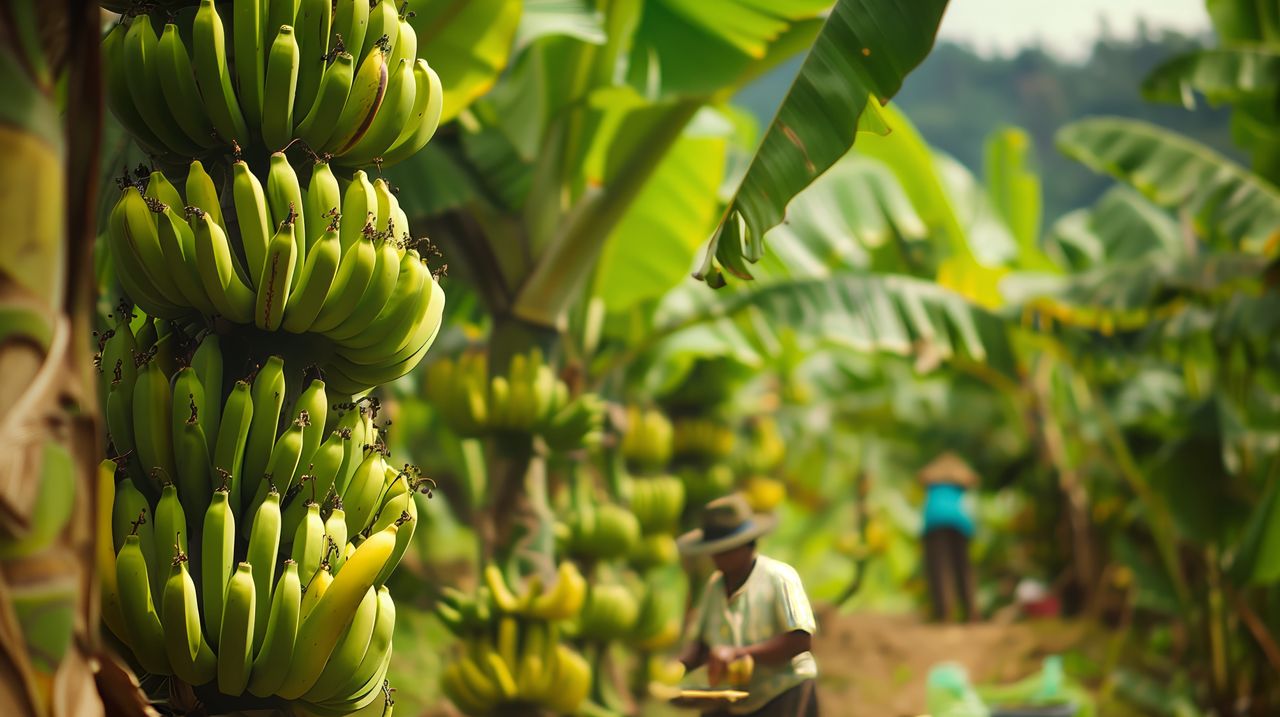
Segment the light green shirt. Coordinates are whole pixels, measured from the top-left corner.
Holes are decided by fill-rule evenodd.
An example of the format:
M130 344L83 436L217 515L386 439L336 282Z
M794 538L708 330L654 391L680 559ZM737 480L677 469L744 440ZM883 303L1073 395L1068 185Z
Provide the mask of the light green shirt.
M697 612L690 624L689 641L699 640L710 648L724 645L739 647L760 643L778 635L798 630L816 635L816 623L810 604L798 575L791 566L758 554L754 568L742 586L732 595L726 596L721 572L712 575L702 595ZM791 662L778 665L756 664L751 681L746 689L751 696L729 708L732 714L747 714L757 710L788 689L817 676L817 666L812 654L807 651L792 658Z

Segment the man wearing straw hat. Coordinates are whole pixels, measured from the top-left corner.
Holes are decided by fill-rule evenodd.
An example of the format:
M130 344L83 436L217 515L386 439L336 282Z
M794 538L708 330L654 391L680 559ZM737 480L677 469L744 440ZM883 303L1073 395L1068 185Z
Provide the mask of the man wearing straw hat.
M810 650L817 623L801 582L793 567L758 553L755 540L775 527L772 515L755 515L741 493L711 501L704 510L701 527L681 536L677 542L682 553L689 556L709 555L717 569L708 581L689 629L690 643L678 658L687 671L707 664L709 684L716 686L739 665L751 665L750 678L742 687L750 696L711 715L749 715L755 717L817 717L816 663Z
M957 597L963 621L976 620L974 578L969 553L969 543L974 531L974 522L964 501L966 491L976 484L977 476L967 463L953 453L945 452L920 470L919 477L925 486L923 521L924 562L934 621L946 621L952 613L953 597Z

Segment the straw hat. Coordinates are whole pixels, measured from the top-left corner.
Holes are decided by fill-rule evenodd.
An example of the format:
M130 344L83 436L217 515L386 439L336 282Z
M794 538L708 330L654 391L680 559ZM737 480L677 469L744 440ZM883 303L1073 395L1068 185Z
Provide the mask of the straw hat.
M941 454L919 471L918 476L925 485L936 484L954 484L969 488L974 486L978 480L978 476L968 464L953 452L948 451Z
M690 556L715 554L727 551L747 544L772 530L777 522L773 515L754 514L745 497L738 492L709 502L704 509L702 517L702 527L686 533L678 538L677 543L680 552Z

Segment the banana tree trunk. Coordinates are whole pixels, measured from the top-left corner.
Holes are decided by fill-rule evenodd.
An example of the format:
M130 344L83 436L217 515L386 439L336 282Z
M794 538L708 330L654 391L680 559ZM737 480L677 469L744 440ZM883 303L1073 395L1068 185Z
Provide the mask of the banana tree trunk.
M101 118L98 3L94 2L16 0L0 5L0 85L6 89L0 119L0 222L6 228L0 251L0 424L9 440L0 472L0 714L38 715L148 714L135 678L110 655L100 638L95 550L99 523L97 465L101 445L91 339L94 291L92 259Z

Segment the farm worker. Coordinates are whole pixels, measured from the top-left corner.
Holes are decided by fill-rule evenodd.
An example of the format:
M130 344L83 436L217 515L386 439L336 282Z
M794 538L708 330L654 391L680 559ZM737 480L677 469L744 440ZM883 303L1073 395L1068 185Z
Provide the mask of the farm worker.
M689 643L678 658L685 671L707 664L709 684L716 687L728 679L729 687L745 690L749 696L710 715L751 715L757 717L815 717L819 714L815 685L818 667L810 650L817 623L800 579L793 567L758 553L755 541L774 527L774 516L754 514L745 497L737 493L711 501L704 509L701 527L680 537L677 544L684 555L709 555L717 568L708 581L689 627Z
M978 476L963 460L951 452L945 452L924 467L918 474L925 487L923 514L923 534L925 569L932 605L933 618L939 622L949 619L957 596L963 621L976 621L974 576L969 554L969 542L975 530L969 507L966 503L966 491L975 485Z

